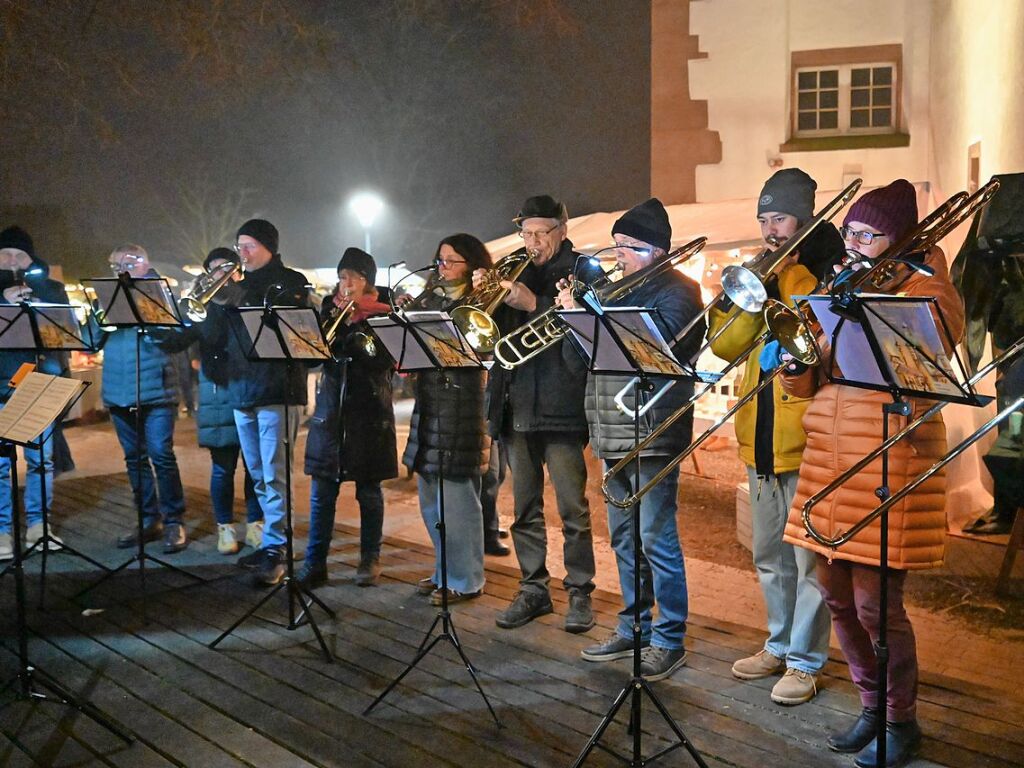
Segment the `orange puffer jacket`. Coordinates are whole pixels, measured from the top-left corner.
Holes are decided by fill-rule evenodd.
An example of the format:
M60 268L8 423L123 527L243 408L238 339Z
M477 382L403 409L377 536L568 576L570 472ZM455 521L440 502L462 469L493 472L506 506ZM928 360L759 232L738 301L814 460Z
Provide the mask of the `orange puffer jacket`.
M807 437L796 494L785 531L784 540L835 558L875 566L879 565L880 522L876 520L834 552L808 538L801 519L803 503L813 494L878 446L882 440L882 404L892 401L890 394L829 383L818 366L798 375L781 377L786 390L799 397L815 396L802 421ZM946 527L945 512L945 476L940 471L889 510L888 561L896 569L920 569L940 566L943 559ZM816 530L829 538L850 528L880 504L874 492L881 482L881 462L879 458L814 507L811 520ZM933 418L889 451L889 486L893 493L930 467L947 451L945 429L940 415ZM942 250L933 248L924 262L936 271L931 278L916 273L898 288L899 295L935 296L954 339L961 339L964 328L964 304L950 280ZM891 435L933 404L930 400L911 399L912 417L890 416L889 429Z

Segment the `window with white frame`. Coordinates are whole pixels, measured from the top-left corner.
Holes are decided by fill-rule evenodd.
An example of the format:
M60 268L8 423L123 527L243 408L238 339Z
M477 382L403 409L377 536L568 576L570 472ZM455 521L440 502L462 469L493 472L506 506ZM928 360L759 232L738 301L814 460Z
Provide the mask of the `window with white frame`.
M808 66L796 68L794 72L794 88L795 92L793 136L802 137L889 133L896 131L897 63L883 61L823 66Z

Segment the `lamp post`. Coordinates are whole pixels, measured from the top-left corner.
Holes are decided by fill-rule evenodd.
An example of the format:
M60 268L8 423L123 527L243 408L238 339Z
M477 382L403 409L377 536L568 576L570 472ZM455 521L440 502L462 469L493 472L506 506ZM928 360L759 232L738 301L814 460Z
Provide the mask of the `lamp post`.
M367 253L371 253L371 226L384 207L384 201L377 194L370 192L361 192L353 196L349 203L349 209L357 218L364 230L364 249Z

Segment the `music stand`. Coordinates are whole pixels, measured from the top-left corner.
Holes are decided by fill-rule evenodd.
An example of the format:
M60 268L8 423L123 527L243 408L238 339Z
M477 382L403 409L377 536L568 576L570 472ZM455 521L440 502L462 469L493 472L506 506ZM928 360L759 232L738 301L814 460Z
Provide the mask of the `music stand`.
M38 363L42 351L88 350L94 348L89 326L79 326L75 305L24 301L14 305L0 305L0 350L34 352ZM52 431L48 434L44 431L37 440L39 453L38 476L40 486L43 536L24 553L25 560L35 555L41 555L40 588L40 609L44 609L46 581L47 560L50 553L75 556L104 571L110 571L108 567L64 542L58 540L51 533L45 476L46 472L44 450L45 442L52 437ZM1 579L14 566L9 566L0 571Z
M11 489L14 560L12 568L14 574L16 602L15 610L18 641L18 672L0 690L15 689L15 700L50 701L74 708L129 744L133 741L130 735L101 710L67 690L54 678L31 662L28 652L28 630L26 616L26 599L21 540L20 496L17 469L17 445L27 450L41 447L35 441L52 424L80 397L86 384L69 378L30 373L22 379L0 415L0 452L9 458L11 465L10 485Z
M595 747L599 747L625 764L632 766L648 765L681 746L688 751L698 766L707 768L703 758L686 736L641 673L641 653L642 637L640 607L641 584L640 579L641 545L640 522L640 499L632 508L633 582L632 675L619 693L573 764L573 768L581 766ZM589 359L589 372L593 375L633 375L634 405L633 413L634 449L640 445L641 392L654 390L650 376L683 380L700 380L694 370L676 359L656 324L657 310L625 307L607 308L588 302L589 309L560 310L556 313L568 324L571 333ZM642 696L645 692L677 738L676 742L647 758L642 756ZM630 700L629 733L633 736L632 757L628 758L599 741L628 697ZM637 456L634 467L635 490L641 487L641 457Z
M236 329L247 358L251 360L285 360L287 368L287 380L291 377L294 361L324 361L331 357L314 309L307 307L281 306L237 307L245 337ZM308 622L328 663L332 663L333 659L313 614L311 604L314 603L333 619L336 615L318 596L295 580L293 557L293 529L291 465L293 451L290 412L291 406L286 403L284 407L285 453L285 522L286 572L285 577L209 645L212 650L283 588L287 591L288 623L282 625L291 632ZM302 610L296 613L296 602Z
M445 312L411 312L387 316L368 318L368 323L396 363L398 372L457 369L481 369L483 365L470 345ZM364 709L363 714L367 716L440 641L445 640L453 646L464 664L498 728L503 727L480 683L474 667L468 658L458 638L448 602L447 559L444 484L444 450L439 457L437 502L438 506L438 520L436 524L440 541L441 604L413 659L397 677ZM432 637L434 629L441 624L441 633Z
M799 313L805 300L831 342L825 372L831 383L889 393L893 400L882 404L882 445L889 443L889 415L910 417L913 405L905 397L953 402L977 407L993 400L976 394L956 349L956 343L935 297L846 294L839 298L821 295L795 297ZM888 675L887 617L889 568L888 553L888 510L886 506L879 516L880 534L879 637L874 646L877 662L879 719L875 738L877 767L886 765L886 742ZM888 448L881 453L881 481L874 494L883 503L890 497L888 453ZM951 359L945 354L946 347L954 351Z
M90 283L98 296L97 320L102 327L131 328L135 330L135 409L136 456L142 456L141 355L142 338L148 328L179 328L183 323L166 279L158 277L133 278L128 272L120 272L116 278L95 278L84 281ZM144 532L144 516L142 492L142 461L138 459L136 470L135 496L137 523L137 551L133 556L78 592L73 599L79 598L134 563L138 563L142 594L142 623L148 622L146 592L146 562L150 561L202 583L202 578L147 552Z

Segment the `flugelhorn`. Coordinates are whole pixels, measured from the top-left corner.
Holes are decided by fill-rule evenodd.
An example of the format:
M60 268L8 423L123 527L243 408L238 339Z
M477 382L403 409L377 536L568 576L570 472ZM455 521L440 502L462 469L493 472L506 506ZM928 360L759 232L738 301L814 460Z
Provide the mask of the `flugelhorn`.
M811 520L812 510L826 498L900 441L908 437L922 425L934 417L949 403L945 400L934 404L918 417L890 437L852 466L808 498L801 509L801 519L808 536L823 546L834 549L848 542L859 532L979 439L992 428L1024 405L1024 399L1020 398L951 450L924 473L892 496L846 531L841 531L831 536L824 534L816 529ZM1020 355L1024 350L1024 336L967 380L966 384L972 387L999 367Z
M239 263L232 261L226 261L199 276L189 290L181 296L178 302L179 311L186 316L194 323L200 323L206 320L207 314L206 306L216 293L222 289L242 268Z
M512 369L541 353L563 338L568 329L556 313L561 307L555 306L499 339L494 348L495 359L506 369ZM667 254L635 273L612 283L609 278L616 269L610 270L592 284L581 284L580 296L587 291L594 290L597 298L602 304L620 299L662 273L679 265L700 251L706 242L706 237L700 237Z
M488 353L492 351L499 337L499 329L491 316L509 293L509 289L501 287L501 281L515 282L527 265L533 261L538 254L536 250L524 250L515 252L500 259L494 267L487 271L481 284L460 300L460 304L449 312L453 322L475 351L479 353Z

